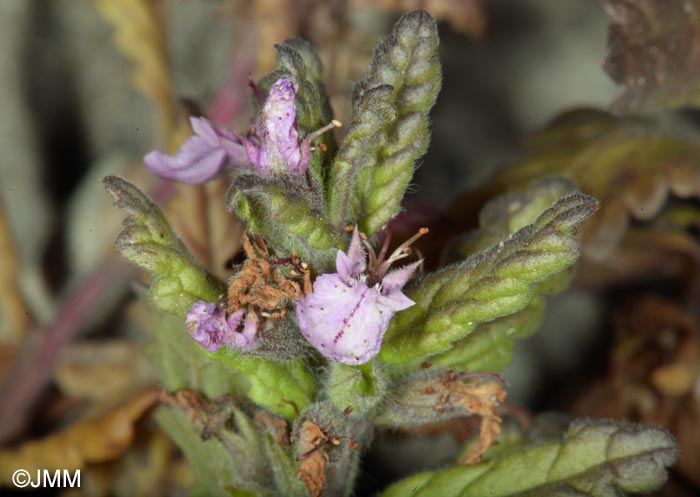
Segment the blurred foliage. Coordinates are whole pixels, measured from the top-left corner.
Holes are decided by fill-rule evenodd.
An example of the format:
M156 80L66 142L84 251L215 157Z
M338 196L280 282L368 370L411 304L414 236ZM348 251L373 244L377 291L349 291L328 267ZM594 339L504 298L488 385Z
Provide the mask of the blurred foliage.
M655 0L606 0L605 5L612 22L609 32L609 54L603 66L614 80L622 86L623 92L612 105L617 111L656 111L700 104L700 65L697 58L700 53L700 3L696 0L673 1Z

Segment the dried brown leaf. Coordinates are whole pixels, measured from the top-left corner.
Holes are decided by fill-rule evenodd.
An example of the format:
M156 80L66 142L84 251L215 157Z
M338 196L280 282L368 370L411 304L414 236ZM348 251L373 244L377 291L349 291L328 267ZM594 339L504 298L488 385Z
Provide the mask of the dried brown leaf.
M601 201L601 210L587 222L580 233L584 245L583 262L603 265L613 256L620 257L615 252L624 242L631 222L647 223L658 216L670 195L680 198L700 198L700 138L692 134L662 128L652 121L616 117L604 112L584 109L565 113L541 131L532 135L526 143L523 158L496 176L492 182L478 192L471 192L459 199L450 207L451 217L465 229L474 226L474 215L486 200L506 191L526 189L535 179L550 175L562 176L574 180L584 192L593 195ZM657 231L655 235L680 232L677 228L669 225ZM647 245L646 254L652 254L655 250Z
M328 462L328 456L324 450L324 448L328 441L327 437L318 425L308 420L302 424L299 436L299 449L302 455L300 468L296 475L305 485L312 497L319 497L322 495L326 481L326 466Z
M10 484L13 472L20 467L32 473L37 470L73 470L82 468L89 463L105 462L117 458L132 444L134 437L134 425L156 402L158 393L154 388L141 392L115 409L101 415L79 420L66 428L40 439L28 441L15 448L0 450L0 484Z
M449 376L441 388L446 392L446 403L463 407L465 411L481 418L479 437L470 448L462 461L466 465L480 463L481 456L489 447L493 445L501 429L500 425L501 419L496 412L496 407L502 403L506 394L501 381L483 381L479 380L465 383L461 380L462 375Z
M676 304L658 298L646 297L620 310L615 321L616 337L607 375L597 381L579 397L571 410L578 416L609 417L665 426L677 437L680 447L680 458L675 469L693 483L700 486L700 426L697 422L700 410L700 322Z
M155 383L156 378L143 353L142 344L125 340L112 340L108 341L85 341L72 344L63 351L54 379L63 393L71 397L99 400L119 397L124 392L139 390Z
M700 104L700 0L605 0L606 10L611 19L608 37L609 53L604 66L609 75L624 89L613 105L614 109L622 112L657 110Z

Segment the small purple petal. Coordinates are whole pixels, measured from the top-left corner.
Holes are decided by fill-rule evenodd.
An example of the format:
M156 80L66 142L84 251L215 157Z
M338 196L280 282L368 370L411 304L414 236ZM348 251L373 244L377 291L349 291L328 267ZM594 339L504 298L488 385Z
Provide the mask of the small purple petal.
M359 234L357 227L355 227L349 248L347 254L339 250L336 259L336 267L341 279L350 286L352 280L357 279L366 269L366 256Z
M273 84L264 103L257 128L260 139L260 144L255 146L258 150L254 150L249 146L245 146L250 161L264 176L273 171L288 173L299 175L305 172L310 160L310 151L308 143L303 144L305 148L300 147L296 119L295 99L298 86L287 78L281 78Z
M257 316L250 311L246 316L243 308L226 317L226 312L224 308L213 303L204 301L197 301L191 306L186 318L186 326L192 337L196 341L205 349L211 351L216 351L222 346L229 346L235 348L254 348L257 329ZM245 320L242 332L238 331L245 314Z
M157 151L152 151L145 156L144 161L148 169L153 173L164 178L190 184L201 184L223 173L238 167L247 167L249 163L243 144L239 138L229 130L223 127L202 118L191 118L191 123L195 134L186 141L175 156L169 156Z
M400 291L406 284L412 275L422 262L422 260L420 260L397 269L393 270L386 274L382 280L382 295L388 295Z

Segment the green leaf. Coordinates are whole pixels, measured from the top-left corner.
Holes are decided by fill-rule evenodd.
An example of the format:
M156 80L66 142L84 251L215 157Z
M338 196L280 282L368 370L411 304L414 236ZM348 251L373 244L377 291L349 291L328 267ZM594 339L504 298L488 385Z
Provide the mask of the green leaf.
M413 174L414 164L427 150L429 142L429 129L428 114L436 99L441 85L441 72L437 49L439 41L435 20L425 11L413 11L402 16L395 25L392 33L375 51L369 73L353 90L353 121L338 153L338 160L333 164L329 180L331 218L336 226L351 222L358 223L363 233L372 234L399 212L401 201Z
M381 151L389 138L389 130L397 118L396 108L392 101L393 88L387 85L375 87L364 92L359 102L354 106L352 121L348 127L335 160L332 166L328 183L328 210L331 222L336 228L340 228L350 221L359 219L363 198L355 194L354 185L367 185L371 183L373 174L379 163Z
M452 349L431 357L431 362L442 367L459 371L485 371L498 372L509 366L513 358L515 350L515 339L528 337L535 332L542 322L544 315L544 298L539 293L535 293L527 306L521 310L513 314L499 318L490 322L478 325L472 333L455 343Z
M322 212L318 206L314 206L313 201L290 184L275 178L262 178L253 174L242 174L237 177L229 190L227 198L227 208L232 211L245 223L249 232L263 235L279 253L287 255L297 252L303 261L310 262L319 273L333 268L341 238L338 234L325 220Z
M235 350L227 347L223 347L214 352L202 350L209 358L246 377L249 383L248 397L257 404L266 407L292 421L302 409L313 400L316 388L316 380L306 364L302 359L283 362L277 362L259 357L241 354Z
M156 418L159 423L183 451L198 477L201 495L244 495L248 492L260 497L277 495L277 490L273 482L273 473L270 455L266 450L265 442L267 435L255 424L256 408L244 403L239 403L229 395L211 402L201 401L188 407L191 411L183 410L170 407L161 407L156 412Z
M672 465L677 457L677 446L672 436L661 428L598 420L578 420L572 424L561 442L540 444L523 448L473 466L460 466L441 471L425 472L394 484L383 493L380 497L425 497L439 495L443 497L507 497L563 496L617 497L624 493L649 492L661 486L667 478L666 468Z
M499 371L506 368L512 360L514 352L514 339L527 337L537 329L543 320L545 304L543 295L561 292L568 286L574 273L570 268L551 275L543 281L533 286L533 294L530 303L520 311L477 326L473 332L455 343L452 349L432 357L431 361L444 367L461 371ZM472 254L488 248L535 221L548 208L562 196L577 191L574 183L563 178L553 177L533 182L526 192L511 192L496 198L485 205L479 217L480 229L456 240L447 248L445 260L453 261L462 260Z
M596 210L598 203L592 197L579 193L570 193L565 195L538 216L534 222L521 228L509 237L462 262L448 266L421 279L405 292L416 304L394 317L386 334L379 357L390 364L403 364L448 350L459 340L473 332L477 325L521 310L531 301L536 292L535 284L571 266L578 258L579 248L574 236L581 222Z
M175 235L159 207L135 186L120 178L108 175L103 181L105 187L112 197L115 206L126 211L129 215L124 222L124 229L117 238L116 249L126 259L153 274L156 278L149 292L149 297L158 309L184 319L188 310L196 300L218 301L220 295L225 292L224 284L208 273Z
M155 411L155 418L163 429L182 450L197 476L199 489L202 495L209 495L213 497L230 497L225 488L236 487L240 482L237 477L234 464L229 453L219 440L213 439L203 441L196 429L192 426L184 413L170 408L160 407Z

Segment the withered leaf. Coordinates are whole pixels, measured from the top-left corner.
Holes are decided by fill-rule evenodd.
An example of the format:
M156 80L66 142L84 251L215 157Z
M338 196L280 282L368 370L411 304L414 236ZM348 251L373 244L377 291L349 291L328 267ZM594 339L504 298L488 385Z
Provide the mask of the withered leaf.
M606 0L605 5L612 22L608 36L609 53L604 65L605 69L616 82L623 86L623 91L614 103L613 108L619 111L646 111L698 105L700 101L700 0L671 1L667 0Z
M319 497L322 495L326 481L325 469L328 462L328 456L323 449L328 440L327 437L318 425L310 421L306 420L302 425L299 435L299 450L301 454L301 465L299 470L296 475L306 486L309 492L312 497Z
M66 428L40 439L27 441L16 448L0 450L0 484L10 484L13 472L20 467L32 473L37 470L54 470L58 469L73 470L82 468L88 463L104 462L117 458L131 445L134 437L134 425L156 401L158 393L155 389L147 389L111 411L99 416L80 420Z
M662 127L653 121L630 118L619 118L602 111L581 109L563 114L544 129L530 136L526 142L523 158L498 174L488 185L476 192L471 192L458 199L450 208L451 217L465 229L474 226L474 214L485 201L505 191L525 190L535 179L550 175L563 176L576 182L582 191L600 199L601 210L584 225L580 233L584 245L582 264L605 265L606 270L617 273L619 269L607 263L626 239L632 221L647 223L658 216L670 195L680 198L698 198L700 194L700 137L687 132L678 132ZM679 232L675 227L668 226L656 234ZM651 246L646 246L647 253L653 253Z
M55 380L62 392L71 397L92 399L97 401L117 397L121 394L142 389L155 383L155 376L144 355L140 344L126 340L108 340L97 341L91 340L72 344L63 351L56 373Z
M501 419L496 412L496 408L505 398L506 394L501 381L484 380L480 378L465 384L462 380L463 375L448 376L441 388L446 392L446 402L463 407L465 411L471 414L481 416L479 437L470 448L462 461L465 465L480 463L481 456L495 441L501 430Z
M609 417L665 426L677 437L680 448L680 458L675 468L677 472L696 485L700 485L700 427L697 422L700 409L697 392L700 384L700 325L696 317L674 303L652 297L646 297L624 307L615 319L616 336L612 351L608 375L593 383L579 398L571 410L578 416Z

